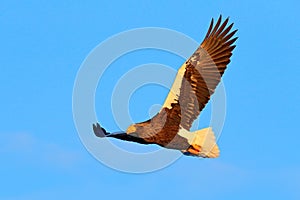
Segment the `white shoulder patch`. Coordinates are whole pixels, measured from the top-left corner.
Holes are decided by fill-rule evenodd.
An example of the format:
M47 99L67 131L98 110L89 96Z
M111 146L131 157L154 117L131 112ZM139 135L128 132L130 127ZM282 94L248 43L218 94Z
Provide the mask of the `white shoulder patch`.
M174 81L167 97L162 107L162 108L166 107L170 109L172 103L176 103L176 99L177 101L180 94L180 90L181 86L185 71L186 71L186 63L184 63L180 68L177 73L176 77Z

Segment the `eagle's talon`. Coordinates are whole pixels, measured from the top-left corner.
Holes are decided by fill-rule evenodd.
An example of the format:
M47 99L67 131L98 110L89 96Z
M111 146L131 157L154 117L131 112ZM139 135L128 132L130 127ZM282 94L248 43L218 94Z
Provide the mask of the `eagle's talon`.
M192 144L187 150L187 152L188 152L193 155L198 155L201 151L201 147L200 146L196 144Z

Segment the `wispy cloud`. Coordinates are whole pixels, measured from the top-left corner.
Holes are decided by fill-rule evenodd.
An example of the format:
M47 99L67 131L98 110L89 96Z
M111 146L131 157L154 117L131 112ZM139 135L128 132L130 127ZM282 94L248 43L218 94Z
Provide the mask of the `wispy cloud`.
M20 157L24 158L25 156L27 162L31 162L35 164L39 163L39 164L43 165L45 164L54 166L59 167L69 167L79 162L81 158L81 153L77 151L67 147L49 141L43 140L39 138L32 134L25 132L19 132L21 133L0 134L0 154L10 155L13 157Z

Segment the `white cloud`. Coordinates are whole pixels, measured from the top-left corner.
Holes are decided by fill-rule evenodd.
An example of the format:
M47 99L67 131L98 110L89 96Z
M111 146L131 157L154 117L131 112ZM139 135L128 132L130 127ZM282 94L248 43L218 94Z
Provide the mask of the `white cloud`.
M25 158L26 161L36 164L45 165L53 165L57 167L69 167L79 162L81 158L81 153L77 151L61 145L51 142L43 140L31 134L24 132L20 133L0 134L0 154L10 155L12 157L18 158L20 157Z

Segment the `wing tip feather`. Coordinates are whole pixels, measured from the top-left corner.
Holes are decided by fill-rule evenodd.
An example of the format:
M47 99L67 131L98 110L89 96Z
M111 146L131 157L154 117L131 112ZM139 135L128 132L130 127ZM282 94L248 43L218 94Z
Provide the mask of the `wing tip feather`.
M211 19L211 22L208 30L205 36L203 41L202 41L201 45L204 45L210 43L209 41L208 43L209 38L215 37L220 38L225 42L232 38L234 34L239 30L237 29L233 31L232 30L233 25L234 27L234 23L230 23L232 24L228 25L230 18L229 15L222 23L222 19L223 17L221 13L216 23L215 25L214 22L214 18Z

